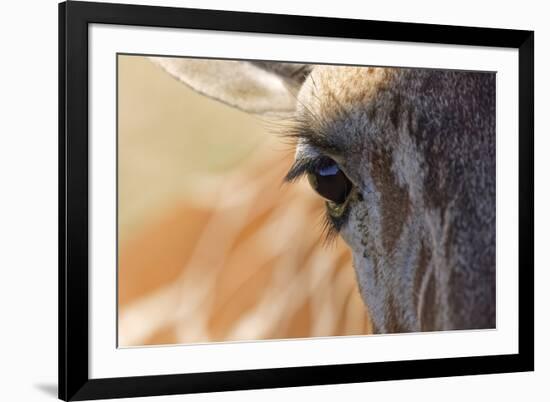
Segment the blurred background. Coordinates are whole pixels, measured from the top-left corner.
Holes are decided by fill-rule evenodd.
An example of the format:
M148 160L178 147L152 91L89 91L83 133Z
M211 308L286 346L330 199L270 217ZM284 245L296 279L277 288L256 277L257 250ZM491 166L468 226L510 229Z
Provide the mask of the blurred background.
M324 244L321 232L321 217L324 212L323 202L304 180L293 184L283 184L282 179L292 162L294 150L287 142L266 128L266 122L195 93L144 57L120 55L118 59L118 233L119 244L118 285L119 346L133 346L369 334L371 329L367 313L358 293L349 250L339 238L328 246Z

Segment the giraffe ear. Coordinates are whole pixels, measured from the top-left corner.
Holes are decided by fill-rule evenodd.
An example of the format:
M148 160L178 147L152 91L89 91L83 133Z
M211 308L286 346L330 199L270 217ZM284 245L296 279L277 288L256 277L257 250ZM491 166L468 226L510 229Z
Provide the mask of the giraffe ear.
M158 65L174 77L200 93L247 112L265 115L286 115L294 112L296 105L296 95L303 82L311 70L312 66L303 64L268 62L255 62L220 60L211 60L169 57L150 57L151 61Z

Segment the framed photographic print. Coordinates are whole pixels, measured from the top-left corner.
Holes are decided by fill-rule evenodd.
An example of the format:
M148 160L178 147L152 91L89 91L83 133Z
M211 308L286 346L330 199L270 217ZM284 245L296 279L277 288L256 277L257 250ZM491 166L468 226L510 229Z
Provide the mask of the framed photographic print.
M64 401L525 371L534 370L533 260L534 32L526 31L69 1L59 5L59 178L60 182L59 319L59 396Z

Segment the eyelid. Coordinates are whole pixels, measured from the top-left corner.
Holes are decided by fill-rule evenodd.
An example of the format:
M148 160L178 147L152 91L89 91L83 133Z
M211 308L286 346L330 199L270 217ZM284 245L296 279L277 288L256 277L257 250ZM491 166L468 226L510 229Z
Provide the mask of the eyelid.
M323 157L319 156L314 158L308 158L298 157L293 164L288 172L285 177L285 181L290 182L294 181L298 179L304 175L308 173L313 173L318 166L319 160Z
M315 128L312 127L312 123L308 119L297 117L295 120L285 135L298 141L298 143L306 143L315 148L323 151L329 154L344 154L345 150L339 142L331 134L328 126L322 121L318 121Z
M319 173L324 176L334 174L340 168L336 161L329 157L321 154L314 156L305 157L299 155L287 174L284 180L290 182L295 180L308 173Z
M290 182L295 181L305 174L313 171L317 165L317 161L324 155L306 141L299 141L296 148L295 160L285 177L285 181Z

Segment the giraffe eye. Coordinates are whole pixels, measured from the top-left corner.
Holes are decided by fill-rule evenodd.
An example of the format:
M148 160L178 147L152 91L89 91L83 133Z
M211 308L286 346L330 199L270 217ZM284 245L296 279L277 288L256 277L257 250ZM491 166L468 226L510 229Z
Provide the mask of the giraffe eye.
M336 162L329 158L324 158L317 167L307 174L308 180L313 189L323 198L337 204L343 204L347 198L352 188L352 184L351 182L342 171Z

